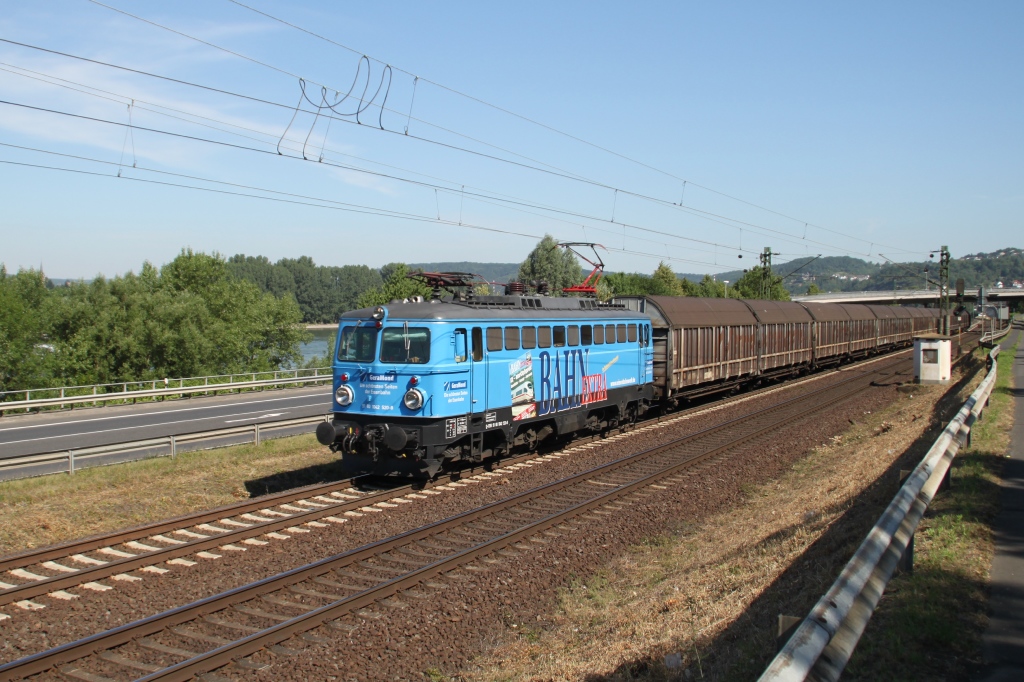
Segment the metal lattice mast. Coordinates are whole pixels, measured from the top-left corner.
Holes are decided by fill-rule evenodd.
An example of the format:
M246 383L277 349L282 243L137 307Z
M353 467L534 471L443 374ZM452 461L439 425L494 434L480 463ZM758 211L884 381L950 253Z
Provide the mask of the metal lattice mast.
M940 298L940 311L942 322L942 333L948 335L950 331L950 318L949 271L950 255L947 245L942 245L940 252L939 268Z
M764 247L763 252L760 256L760 263L762 268L761 275L760 298L767 299L771 298L772 282L772 252L770 247Z

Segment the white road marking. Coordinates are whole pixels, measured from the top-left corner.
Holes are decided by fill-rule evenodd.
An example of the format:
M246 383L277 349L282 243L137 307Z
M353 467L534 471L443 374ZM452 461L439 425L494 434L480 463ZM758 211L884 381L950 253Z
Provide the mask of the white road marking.
M282 416L285 412L280 412L276 413L270 413L261 415L257 417L249 417L241 419L226 420L224 423L233 423L247 421L251 421L254 419L260 419L276 417Z
M0 433L10 431L34 429L50 427L57 425L67 425L106 421L130 417L153 416L191 412L202 410L221 409L228 407L238 407L257 404L309 398L319 398L332 395L329 391L322 394L311 394L300 396L279 397L261 400L225 403L218 405L209 405L151 412L140 411L133 414L128 413L120 415L97 417L87 419L53 422L38 424L0 428ZM301 405L290 408L307 406L309 405ZM315 402L310 405L320 404Z
M155 428L171 425L196 422L204 420L217 420L221 419L225 416L235 416L233 415L222 415L211 417L203 417L191 419L172 421L133 426L120 427L95 431L89 431L9 441L3 441L0 445L9 445L65 438L113 433L121 431ZM250 417L245 419L235 420L233 421L249 421L254 418ZM62 425L58 424L49 424L48 426Z

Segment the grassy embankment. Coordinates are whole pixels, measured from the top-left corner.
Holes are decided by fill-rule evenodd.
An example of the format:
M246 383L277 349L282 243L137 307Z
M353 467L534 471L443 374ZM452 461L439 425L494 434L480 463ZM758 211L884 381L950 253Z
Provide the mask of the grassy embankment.
M267 440L259 447L248 445L184 453L174 458L156 458L123 464L79 470L73 475L62 474L0 483L0 555L181 515L189 512L212 508L253 496L342 477L338 457L317 443L313 435Z
M971 447L960 451L951 468L951 490L938 494L915 536L915 565L912 574L898 574L891 582L877 611L854 655L843 679L854 680L907 679L969 679L981 661L981 637L988 623L988 581L994 550L991 524L1000 507L999 481L1004 459L1008 455L1013 418L1012 367L1016 346L1001 351L999 359L998 381L982 420L974 425Z
M561 594L556 610L540 624L510 622L505 633L494 633L495 647L461 671L458 680L596 680L755 679L775 653L775 618L781 613L803 616L827 589L896 491L898 470L914 466L984 374L968 368L955 387L919 386L876 413L850 414L852 429L813 449L778 480L742 486L743 504L696 522L676 522L676 528L661 537L646 539L625 555L613 559L596 575L576 581ZM890 680L904 663L893 657L884 665L861 674ZM959 461L954 481L961 491L969 487L962 479L978 467ZM927 541L919 540L919 576L926 571ZM985 427L997 431L995 411Z

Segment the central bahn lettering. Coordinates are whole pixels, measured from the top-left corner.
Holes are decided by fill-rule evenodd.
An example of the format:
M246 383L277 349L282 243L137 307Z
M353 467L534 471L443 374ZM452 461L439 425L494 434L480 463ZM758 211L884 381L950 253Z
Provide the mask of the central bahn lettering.
M589 350L572 349L560 353L543 351L539 355L540 375L537 414L540 416L597 402L607 400L607 380L604 374L587 374Z

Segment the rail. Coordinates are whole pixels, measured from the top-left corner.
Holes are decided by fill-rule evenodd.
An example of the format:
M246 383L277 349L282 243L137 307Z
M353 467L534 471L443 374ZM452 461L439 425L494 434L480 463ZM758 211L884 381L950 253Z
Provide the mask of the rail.
M214 430L173 435L73 449L67 449L46 453L18 456L0 459L0 474L21 468L32 467L59 462L66 462L66 472L73 475L77 468L82 468L82 463L98 457L165 448L165 451L157 454L149 454L144 457L177 456L179 445L229 437L239 435L252 434L252 444L259 445L268 430L315 424L330 419L332 415L327 415L258 423ZM37 475L29 472L26 476ZM58 473L51 470L45 473ZM127 460L117 460L121 463Z
M302 383L317 383L332 380L331 368L298 369L174 379L154 380L149 381L38 389L0 393L0 416L5 411L18 409L29 410L36 408L116 401L124 401L169 396L236 390ZM31 398L32 393L52 393L51 397ZM14 396L24 394L25 400L8 400L8 396ZM150 385L148 389L127 390L129 386L141 386ZM235 377L251 377L247 380L235 381ZM270 379L257 378L272 375ZM227 377L228 381L216 381ZM177 387L173 386L174 381L178 383ZM118 388L123 390L109 390Z
M950 464L961 446L969 442L971 426L980 418L996 382L998 345L989 354L990 368L985 378L944 430L909 477L832 586L812 609L761 676L758 682L781 682L800 681L810 678L817 680L838 680L857 644L895 569L912 543L915 530L947 474Z

